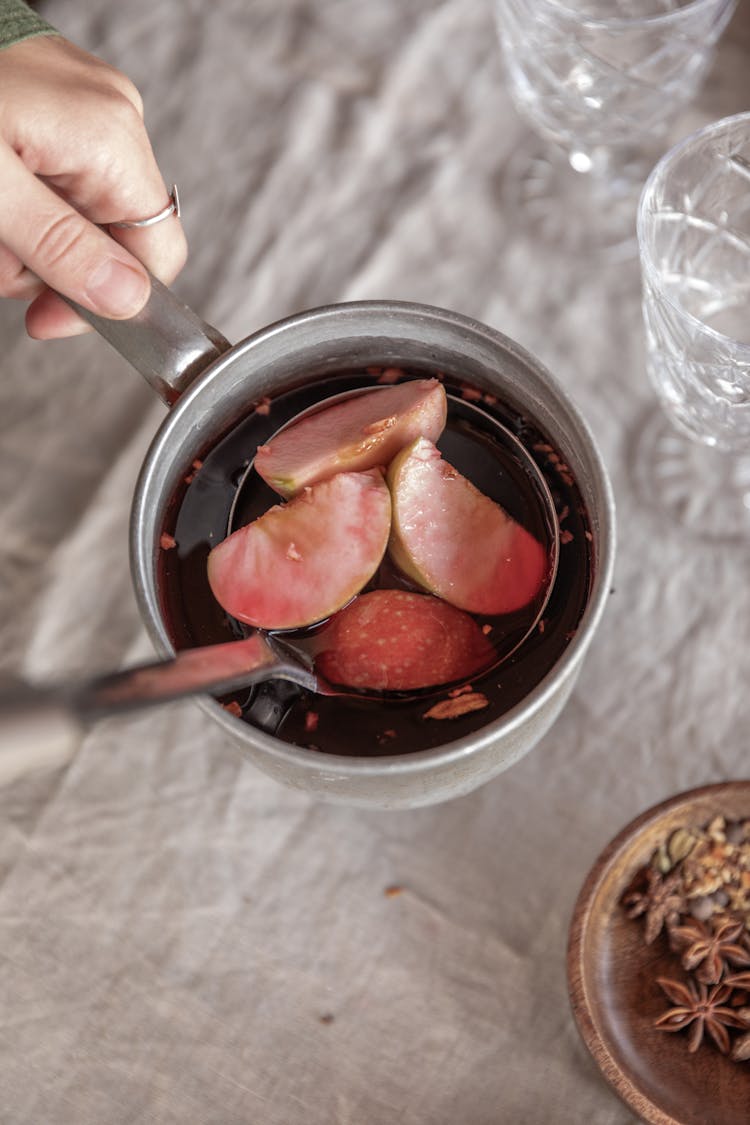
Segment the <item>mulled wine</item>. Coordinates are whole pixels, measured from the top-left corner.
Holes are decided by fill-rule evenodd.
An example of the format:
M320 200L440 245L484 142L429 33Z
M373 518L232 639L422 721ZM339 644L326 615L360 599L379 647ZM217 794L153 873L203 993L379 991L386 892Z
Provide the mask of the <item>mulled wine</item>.
M553 586L519 610L493 618L477 618L497 658L468 684L410 693L387 692L335 698L312 694L284 681L270 681L222 702L240 719L294 745L329 754L365 756L405 754L445 744L480 729L518 704L555 664L573 637L588 600L593 576L592 538L587 512L574 477L558 451L532 421L490 395L451 377L441 375L448 397L448 423L437 445L445 460L506 511L545 547L556 573ZM211 593L207 578L207 555L230 531L252 521L279 502L279 497L250 467L255 451L293 417L335 395L375 387L392 378L426 378L435 372L411 369L401 374L372 368L330 375L279 394L273 400L259 404L188 472L178 495L172 498L164 526L159 576L166 622L176 649L226 641L247 631L223 611ZM552 498L560 529L551 526L538 478L530 473L513 440L498 441L497 420L519 441L535 463ZM386 556L366 589L416 589ZM314 656L331 624L325 623L282 635ZM482 704L473 707L450 704L467 693ZM482 543L466 543L467 565Z

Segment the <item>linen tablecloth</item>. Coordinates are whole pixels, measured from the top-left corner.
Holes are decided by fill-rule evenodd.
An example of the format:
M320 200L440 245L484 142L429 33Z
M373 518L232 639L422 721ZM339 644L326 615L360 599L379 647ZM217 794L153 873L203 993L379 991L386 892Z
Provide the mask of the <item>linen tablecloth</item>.
M203 712L190 702L99 724L85 736L69 765L0 788L0 1120L5 1125L376 1125L621 1124L635 1120L601 1078L580 1040L569 1010L565 972L566 931L580 884L603 845L636 813L681 789L748 775L750 589L746 547L694 538L662 518L635 483L641 426L657 407L645 375L637 262L612 264L559 253L540 244L506 203L507 162L528 138L508 99L489 0L212 0L129 0L128 4L49 1L41 10L66 36L128 73L143 93L148 123L165 180L179 183L192 255L175 291L233 341L293 311L334 301L384 297L427 302L470 314L516 339L549 366L583 410L611 474L619 516L618 560L611 598L573 697L556 725L529 756L474 794L413 812L373 812L326 805L279 786L245 762ZM127 522L137 470L164 410L137 374L97 336L43 344L25 338L20 304L0 304L0 659L2 670L39 679L102 670L150 655L127 571ZM701 96L675 126L675 135L748 106L749 19L741 3Z

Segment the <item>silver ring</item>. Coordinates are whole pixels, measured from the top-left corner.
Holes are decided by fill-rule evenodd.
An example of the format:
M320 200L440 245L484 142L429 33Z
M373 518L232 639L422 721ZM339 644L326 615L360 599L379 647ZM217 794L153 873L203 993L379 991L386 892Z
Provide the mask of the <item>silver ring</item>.
M146 228L156 224L168 218L173 214L177 217L181 215L180 203L177 186L173 185L169 197L169 202L166 207L156 214L150 217L139 220L125 220L113 222L107 225L113 228L124 229Z

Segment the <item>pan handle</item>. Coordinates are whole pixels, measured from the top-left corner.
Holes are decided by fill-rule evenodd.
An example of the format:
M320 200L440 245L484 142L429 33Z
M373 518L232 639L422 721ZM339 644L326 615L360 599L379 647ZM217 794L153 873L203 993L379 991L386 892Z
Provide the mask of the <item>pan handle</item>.
M134 317L123 320L114 320L102 317L65 298L68 304L138 370L167 405L172 405L200 373L232 346L222 334L206 323L157 279L151 276L151 294L144 308Z

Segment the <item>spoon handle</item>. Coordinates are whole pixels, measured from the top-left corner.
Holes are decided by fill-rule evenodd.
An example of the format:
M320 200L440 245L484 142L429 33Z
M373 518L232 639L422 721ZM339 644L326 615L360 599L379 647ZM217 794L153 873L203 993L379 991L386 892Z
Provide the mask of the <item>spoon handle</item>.
M255 633L244 640L180 651L173 659L135 667L86 682L55 686L35 686L20 682L0 692L0 786L38 769L59 767L69 761L80 741L83 728L102 717L205 692L221 694L273 677L291 680L310 690L316 690L316 677L299 661L284 658L264 636Z
M92 721L100 717L203 692L219 694L269 678L291 678L305 681L305 687L312 677L303 666L293 667L279 656L267 639L258 632L243 640L182 650L174 658L119 671L87 683L75 686L68 693L74 707L84 720Z

